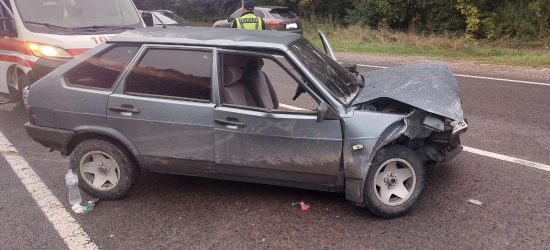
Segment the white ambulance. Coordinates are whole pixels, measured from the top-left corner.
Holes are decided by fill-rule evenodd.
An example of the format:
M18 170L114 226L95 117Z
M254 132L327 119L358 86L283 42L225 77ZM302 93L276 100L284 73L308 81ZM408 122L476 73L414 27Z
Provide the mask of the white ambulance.
M131 29L145 26L142 18L132 0L0 0L0 93L11 93L14 97L22 98L26 107L29 86L36 81L63 64L93 47L104 42L113 35Z

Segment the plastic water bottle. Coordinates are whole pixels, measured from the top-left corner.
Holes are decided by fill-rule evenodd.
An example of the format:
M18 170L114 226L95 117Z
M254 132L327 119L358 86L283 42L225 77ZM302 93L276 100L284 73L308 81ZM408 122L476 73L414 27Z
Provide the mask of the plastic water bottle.
M69 191L69 201L71 205L72 206L73 206L82 202L82 198L78 187L78 178L77 174L72 171L72 169L69 169L68 172L65 177L66 183L68 187Z

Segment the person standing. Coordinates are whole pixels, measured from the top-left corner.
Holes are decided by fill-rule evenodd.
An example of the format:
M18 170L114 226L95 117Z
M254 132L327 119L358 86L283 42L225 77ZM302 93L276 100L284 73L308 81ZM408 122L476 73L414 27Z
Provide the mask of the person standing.
M258 17L254 14L254 4L253 0L242 0L242 11L243 13L240 18L235 18L232 25L232 28L244 29L255 30L265 30L265 23L262 18Z

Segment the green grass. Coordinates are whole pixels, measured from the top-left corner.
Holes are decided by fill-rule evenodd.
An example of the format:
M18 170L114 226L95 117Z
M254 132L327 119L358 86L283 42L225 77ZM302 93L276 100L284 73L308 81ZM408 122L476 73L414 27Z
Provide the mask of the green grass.
M507 41L503 40L490 42L486 41L481 42L469 40L463 36L454 34L426 35L420 35L413 32L401 32L385 30L372 30L368 28L357 26L352 26L344 28L338 25L322 24L314 25L304 20L304 36L316 45L322 48L322 44L317 33L317 29L321 29L327 36L334 50L338 52L350 52L418 56L424 56L438 59L451 60L466 60L492 64L507 65L528 66L540 68L545 67L550 67L550 52L547 48L550 44L550 39L532 42ZM191 26L212 27L212 23L190 21ZM526 46L532 49L510 49L509 47L521 47Z
M463 36L453 34L433 35L423 35L412 32L402 32L383 30L372 30L368 28L357 26L343 27L328 24L314 25L308 22L304 22L304 36L318 46L323 47L316 30L321 29L327 36L332 46L335 51L344 52L374 53L379 54L423 56L448 60L466 60L492 64L526 66L537 67L550 67L550 53L547 48L549 40L542 40L535 49L513 49L502 47L507 45L506 41L490 42L478 42L467 39ZM517 42L514 46L518 47Z

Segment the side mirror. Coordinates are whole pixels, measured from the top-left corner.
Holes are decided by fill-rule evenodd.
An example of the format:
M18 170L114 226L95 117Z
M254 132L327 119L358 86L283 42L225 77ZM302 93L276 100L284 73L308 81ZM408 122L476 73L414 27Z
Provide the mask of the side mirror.
M152 13L144 11L141 14L141 16L146 26L149 27L154 26L153 17Z
M321 102L317 110L317 122L321 122L325 120L328 115L329 108L327 104L325 102Z
M1 18L0 19L0 27L5 26L1 24L5 24L6 29L0 29L0 37L17 37L18 35L14 20L9 17L3 17Z
M231 16L227 18L227 21L231 23L234 21L234 17L233 19Z
M357 66L357 64L353 63L345 63L345 62L340 64L348 71L357 75L358 75Z
M327 119L334 120L340 119L340 118L334 109L324 102L321 102L317 110L317 122L321 122Z

